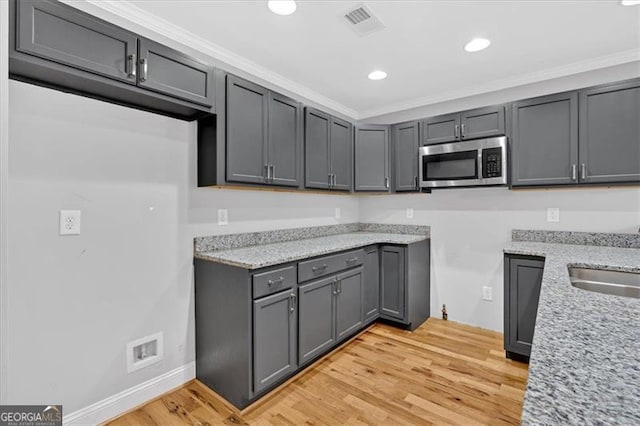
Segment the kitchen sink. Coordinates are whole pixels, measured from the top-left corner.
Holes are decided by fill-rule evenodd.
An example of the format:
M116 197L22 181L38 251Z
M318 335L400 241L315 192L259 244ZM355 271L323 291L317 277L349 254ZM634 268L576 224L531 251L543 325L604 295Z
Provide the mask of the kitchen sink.
M576 267L569 267L569 274L571 283L574 287L589 291L620 296L640 298L640 273L593 269Z

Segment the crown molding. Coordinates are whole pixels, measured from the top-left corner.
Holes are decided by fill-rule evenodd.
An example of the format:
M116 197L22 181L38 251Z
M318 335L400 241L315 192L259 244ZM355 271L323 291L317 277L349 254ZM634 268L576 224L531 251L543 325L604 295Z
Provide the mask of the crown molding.
M517 87L525 85L595 70L632 62L639 62L639 75L640 73L640 50L633 49L608 55L534 72L519 76L496 80L483 85L471 86L460 89L444 92L435 96L422 97L389 105L381 108L375 108L358 112L359 119L367 119L417 108L453 100Z
M432 95L389 104L383 107L357 111L306 86L296 82L227 49L194 34L183 28L153 14L146 12L127 0L60 0L65 3L113 22L117 20L116 24L140 33L164 39L170 44L176 43L188 49L197 55L218 62L222 68L226 66L262 80L292 94L343 115L355 122L462 98L494 92L609 67L631 62L640 62L640 50L633 49L522 75L493 81L480 85L469 86Z

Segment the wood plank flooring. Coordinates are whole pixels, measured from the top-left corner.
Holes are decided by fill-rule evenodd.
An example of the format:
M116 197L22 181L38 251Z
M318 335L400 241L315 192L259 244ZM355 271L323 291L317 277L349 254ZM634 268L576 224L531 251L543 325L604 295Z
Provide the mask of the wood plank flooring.
M431 318L413 333L382 324L375 325L352 341L306 370L271 394L241 412L233 409L201 383L194 381L108 423L109 426L156 425L303 425L417 425L440 424L481 425L519 424L527 376L527 364L506 360L503 349L502 334L451 322Z

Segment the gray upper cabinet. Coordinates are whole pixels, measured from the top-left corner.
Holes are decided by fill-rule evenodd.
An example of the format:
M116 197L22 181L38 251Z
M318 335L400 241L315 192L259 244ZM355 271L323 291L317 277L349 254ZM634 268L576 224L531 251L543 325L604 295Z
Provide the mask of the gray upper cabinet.
M471 139L485 138L506 135L505 105L495 105L462 112L449 114L428 118L422 121L423 131L421 145L429 145Z
M306 107L305 112L305 185L307 188L328 189L330 184L330 165L329 144L331 121L331 117L327 114Z
M580 182L590 183L640 182L640 78L632 81L598 87L581 91L579 96L580 108L580 131L579 144Z
M299 156L301 136L302 110L299 103L289 98L271 92L269 97L268 144L268 163L271 167L270 176L270 183L276 185L298 187L300 182L300 175L299 171L300 165Z
M504 273L504 310L505 314L504 325L504 342L508 358L512 352L524 356L530 355L534 332L540 291L544 266L544 260L540 258L516 256L505 256Z
M227 161L226 166L227 182L254 183L285 186L299 186L298 163L298 151L300 147L301 129L301 108L299 103L293 100L269 91L264 88L229 74L227 78L226 109L226 149Z
M297 369L297 307L295 291L288 290L253 301L253 365L254 393L258 393L276 383L293 372Z
M226 112L226 151L227 159L226 166L227 180L231 182L256 183L266 183L268 168L266 147L267 141L267 125L268 91L262 87L229 75L227 79Z
M355 191L389 191L390 186L389 175L389 128L386 126L357 126L355 134Z
M394 188L396 192L405 191L414 191L419 190L418 181L418 161L419 139L419 122L412 122L410 123L399 124L392 127L392 140L394 156Z
M135 71L138 39L136 35L57 2L46 0L19 0L17 4L17 21L16 50L29 54L135 85L137 81Z
M362 292L363 266L356 269L337 275L336 301L335 305L336 313L336 337L338 342L344 339L360 328L363 322L362 307Z
M505 109L504 105L498 105L466 111L461 113L460 126L460 139L470 139L485 138L504 135L506 133L505 128Z
M512 106L512 186L567 184L578 183L578 100L576 92L569 92L515 102Z
M452 142L459 139L460 123L460 113L456 113L427 118L423 122L423 130L422 145L429 145L441 143Z
M374 320L379 316L379 251L377 246L373 246L365 248L363 271L363 322L368 323Z
M323 353L335 344L336 340L335 329L335 297L337 280L335 276L314 281L299 287L299 355L298 359L300 365L307 363Z
M310 188L350 191L352 187L353 152L352 139L352 124L311 108L306 108L305 113L305 187Z
M405 320L405 308L406 304L405 297L405 248L396 246L383 246L381 249L381 281L380 285L381 299L380 313L384 316L402 320Z
M330 172L332 175L332 183L331 188L337 190L350 191L352 188L353 153L352 134L352 125L345 121L332 117L330 131Z
M139 39L138 86L146 88L168 95L206 106L211 106L213 102L214 87L213 80L213 68L178 51L147 39Z

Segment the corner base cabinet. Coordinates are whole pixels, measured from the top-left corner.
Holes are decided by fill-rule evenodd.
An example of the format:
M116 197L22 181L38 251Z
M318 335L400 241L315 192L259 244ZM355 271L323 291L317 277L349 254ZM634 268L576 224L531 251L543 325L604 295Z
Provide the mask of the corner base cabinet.
M248 269L200 259L195 260L196 375L198 379L236 407L244 408L343 342L356 335L380 317L406 328L415 329L429 317L429 239L408 245L373 245L258 269Z
M539 257L512 255L505 255L504 262L504 346L508 358L516 358L528 360L531 351L544 266L544 259Z

